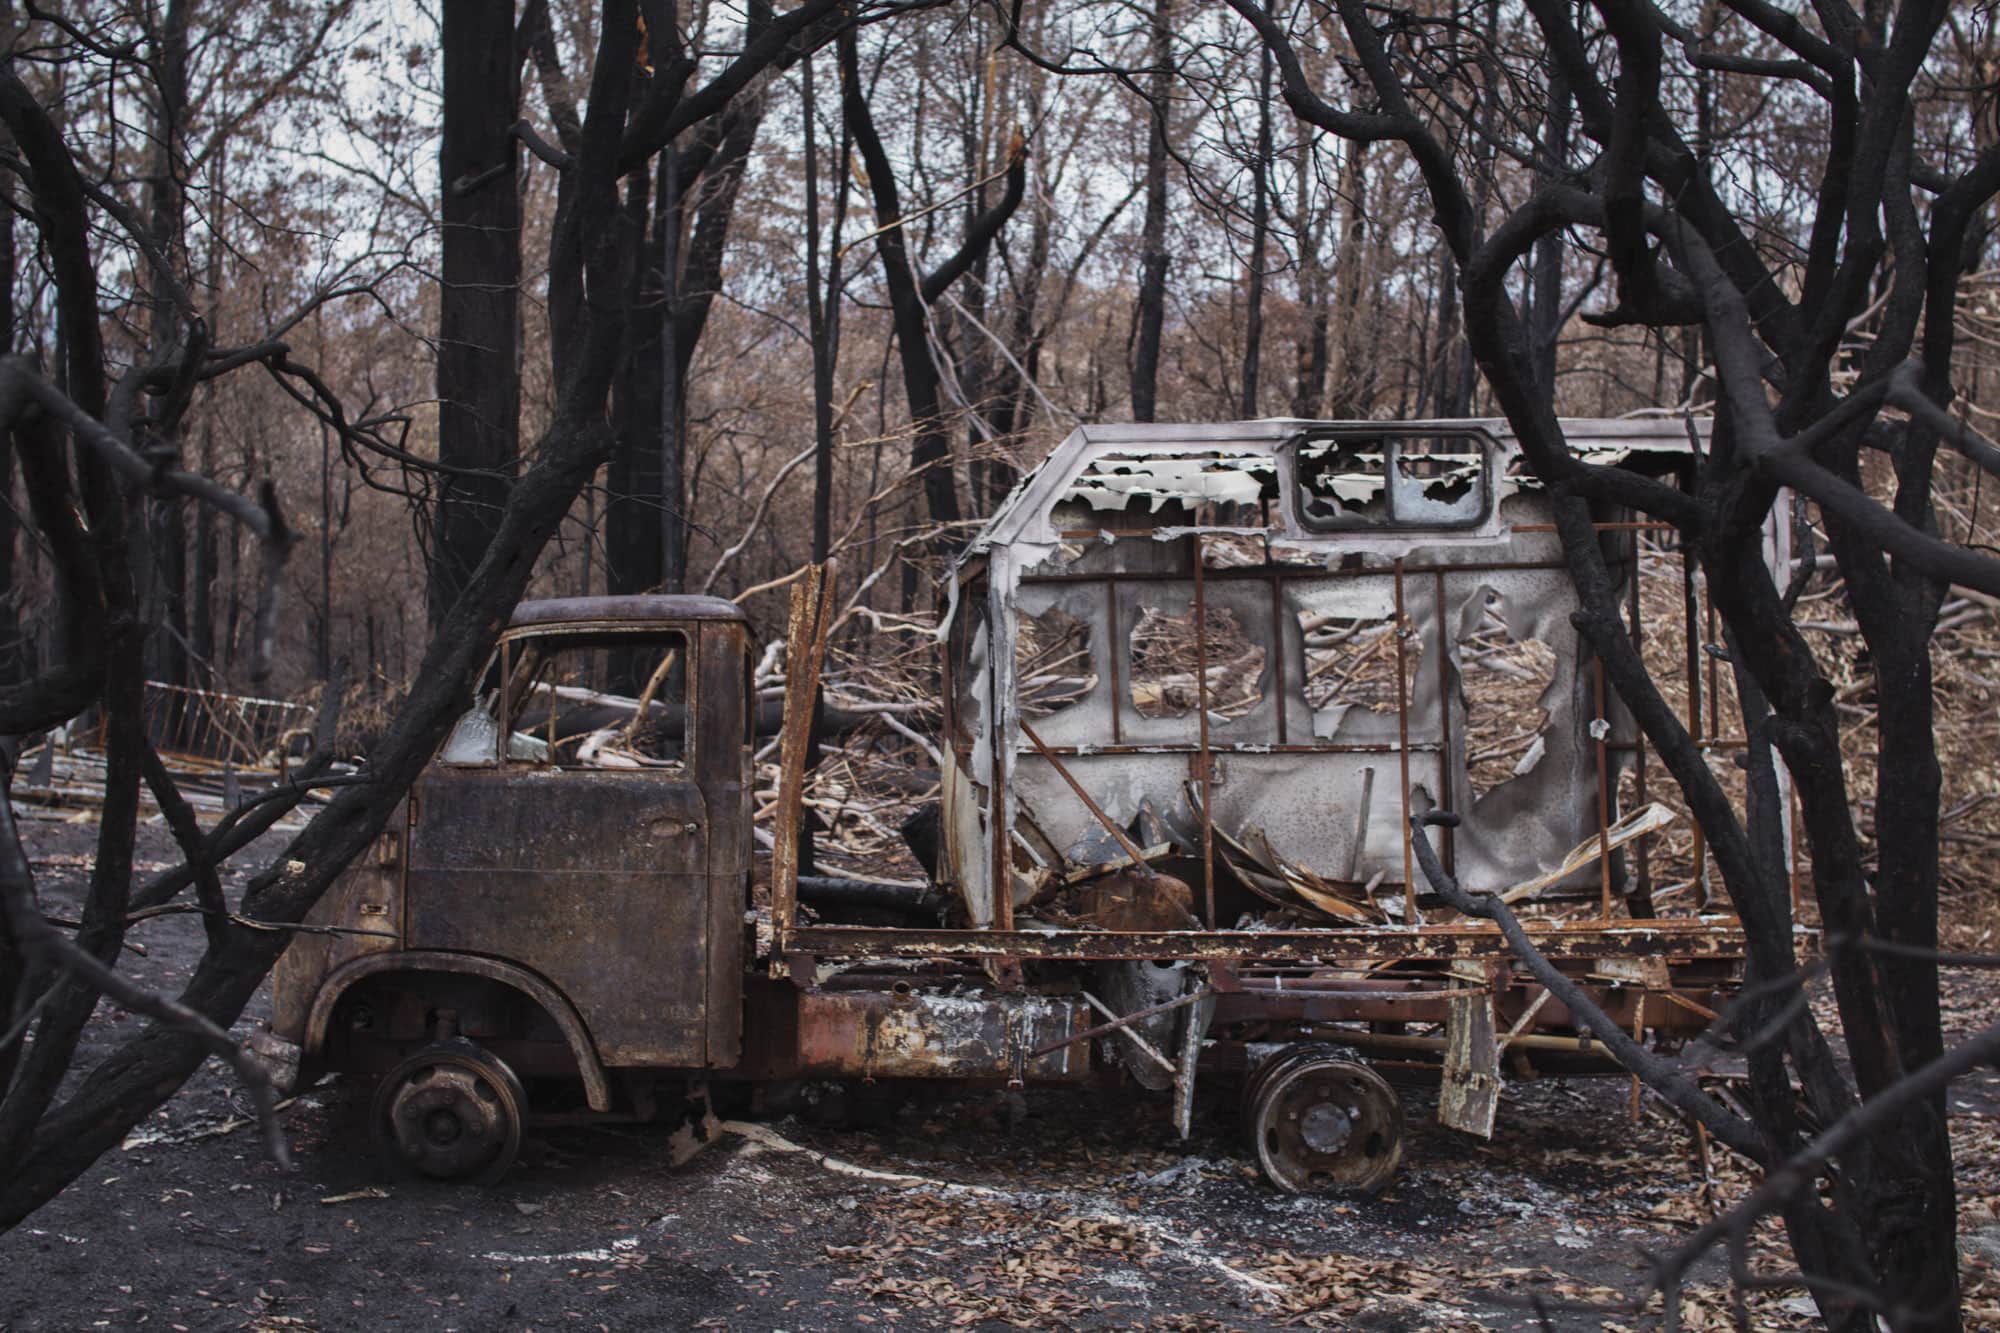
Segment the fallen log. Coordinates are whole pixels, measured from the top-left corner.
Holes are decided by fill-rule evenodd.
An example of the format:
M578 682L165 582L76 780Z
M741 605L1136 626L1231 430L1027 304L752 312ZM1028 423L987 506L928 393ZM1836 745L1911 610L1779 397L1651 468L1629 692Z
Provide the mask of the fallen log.
M936 918L944 906L946 896L934 886L895 885L835 876L800 874L797 879L799 901L817 908L865 908L901 912Z

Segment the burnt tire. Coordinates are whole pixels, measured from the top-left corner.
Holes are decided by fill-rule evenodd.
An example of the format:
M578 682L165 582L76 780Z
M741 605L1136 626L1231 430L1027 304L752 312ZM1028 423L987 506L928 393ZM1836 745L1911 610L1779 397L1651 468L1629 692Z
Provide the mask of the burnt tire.
M527 1117L527 1097L519 1079L502 1059L465 1038L456 1038L425 1046L396 1065L379 1083L371 1104L370 1127L379 1152L392 1170L404 1175L439 1180L490 1184L502 1177L518 1156Z

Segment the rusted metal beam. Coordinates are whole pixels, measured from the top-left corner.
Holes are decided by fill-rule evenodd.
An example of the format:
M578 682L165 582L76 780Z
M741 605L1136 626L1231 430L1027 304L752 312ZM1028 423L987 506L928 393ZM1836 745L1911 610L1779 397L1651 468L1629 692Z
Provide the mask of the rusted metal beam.
M1120 666L1126 646L1120 639L1116 586L1108 579L1104 586L1106 609L1106 662L1110 688L1110 718L1112 739L1115 745L1123 740L1121 720L1124 698Z
M1699 595L1695 575L1695 562L1691 559L1687 544L1684 539L1681 545L1682 604L1682 630L1684 638L1684 675L1687 695L1685 724L1688 735L1698 743L1704 737L1701 722L1702 689L1700 640L1697 625ZM1706 867L1705 833L1698 819L1692 826L1692 858L1697 908L1706 910L1710 905Z
M1392 755L1398 752L1397 745L1385 743L1270 745L1252 742L1212 748L1214 752L1256 755L1281 754L1332 754L1337 755L1370 754ZM1108 745L1050 745L1047 753L1062 756L1098 756L1148 754L1197 753L1197 747L1181 742L1162 741L1142 744ZM1442 754L1442 747L1439 743L1419 741L1412 744L1408 751L1417 754Z
M1124 1029L1128 1025L1162 1013L1172 1011L1193 1003L1211 993L1204 987L1170 1001L1136 1010L1105 1023L1042 1045L1029 1052L1030 1059L1040 1057L1068 1045L1097 1038ZM1096 1006L1097 1002L1086 993L1085 998Z
M1438 570L1433 576L1433 617L1439 637L1437 695L1439 710L1441 753L1449 757L1453 751L1451 680L1455 653L1447 636L1446 587L1444 573ZM1456 809L1453 779L1453 763L1448 760L1439 765L1439 802L1442 809ZM1448 827L1441 832L1441 860L1448 874L1455 872L1455 852L1457 829Z
M1660 520L1595 521L1591 526L1597 533L1648 531L1668 532L1677 530L1673 523ZM1516 523L1509 526L1513 533L1552 533L1558 530L1554 523Z
M835 926L803 927L790 933L786 948L821 958L937 958L1271 960L1441 960L1510 957L1505 938L1493 927L1457 924L1417 929L1173 932L922 930ZM1528 933L1545 955L1559 959L1637 956L1740 958L1745 950L1742 929L1693 919L1664 919L1659 921L1528 925Z
M1394 563L1394 605L1396 624L1395 636L1397 679L1398 752L1400 771L1400 800L1403 831L1404 921L1406 925L1417 922L1412 848L1409 833L1410 799L1408 679L1406 661L1406 641L1408 626L1405 604L1404 561L1399 556Z
M910 988L804 992L766 987L750 996L744 1059L739 1071L760 1078L836 1077L1021 1079L1037 1082L1079 1081L1090 1077L1091 1062L1063 1049L1073 1042L1065 1036L1089 1020L1089 1009L1071 997L991 993L949 994Z
M1037 734L1026 719L1021 718L1018 725L1022 733L1062 779L1132 861L1135 872L1144 875L1153 874L1145 859L1145 854L1088 793Z
M1218 994L1216 1015L1218 1023L1445 1023L1450 1017L1450 1005L1468 992L1458 989L1385 993L1364 991L1277 991L1263 989ZM1687 1034L1700 1030L1713 1020L1700 1017L1707 1007L1677 991L1638 992L1628 987L1589 985L1591 996L1614 1021L1625 1025L1643 1012L1643 1027ZM1515 1020L1508 1036L1497 1042L1504 1049L1512 1038L1530 1030L1574 1031L1578 1023L1573 1013L1536 986L1526 983L1499 991L1496 1018ZM1717 991L1699 988L1695 993L1720 1003Z
M1272 653L1271 658L1274 675L1273 687L1276 709L1276 736L1281 745L1289 741L1286 661L1289 655L1288 618L1284 615L1282 587L1274 568L1269 566L1268 540L1265 547L1269 584ZM1303 693L1303 635L1301 631L1301 688Z
M1204 907L1203 921L1211 930L1216 926L1214 880L1214 826L1212 805L1213 775L1210 742L1209 692L1203 540L1199 533L1191 537L1194 589L1194 617L1196 624L1196 656L1198 731L1198 780L1200 785Z
M1187 575L1178 571L1123 570L1119 571L1070 573L1054 572L1023 573L1019 578L1019 585L1087 584L1108 581L1123 583L1185 583ZM1560 560L1487 560L1445 564L1427 562L1407 564L1405 574L1424 575L1442 572L1448 575L1528 571L1566 571L1569 565ZM1312 581L1378 577L1390 572L1380 566L1326 568L1320 565L1276 566L1275 575L1282 580ZM1211 570L1208 576L1216 582L1256 582L1272 576L1273 571L1259 565Z
M1597 827L1600 892L1600 917L1607 920L1611 918L1612 872L1610 833L1611 820L1608 758L1606 748L1609 726L1605 705L1606 699L1602 656L1592 655L1595 713L1592 725L1597 781Z

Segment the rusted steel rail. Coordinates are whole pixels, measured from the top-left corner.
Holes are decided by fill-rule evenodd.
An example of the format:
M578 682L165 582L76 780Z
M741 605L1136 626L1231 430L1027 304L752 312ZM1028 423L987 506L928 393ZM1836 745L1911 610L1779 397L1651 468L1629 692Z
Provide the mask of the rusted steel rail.
M1042 1045L1029 1052L1030 1058L1042 1056L1066 1046L1118 1032L1132 1024L1159 1014L1176 1010L1209 997L1214 993L1205 987L1187 993L1179 998L1133 1011L1105 1023Z
M1376 961L1481 959L1509 957L1507 942L1496 928L1471 925L1447 925L1405 931L1391 928L1294 931L1133 932L1087 931L916 930L850 926L804 927L785 933L778 944L782 953L827 958L1205 959L1258 961L1364 959ZM1745 939L1741 927L1693 918L1634 922L1530 925L1529 936L1548 957L1559 959L1638 957L1741 957Z

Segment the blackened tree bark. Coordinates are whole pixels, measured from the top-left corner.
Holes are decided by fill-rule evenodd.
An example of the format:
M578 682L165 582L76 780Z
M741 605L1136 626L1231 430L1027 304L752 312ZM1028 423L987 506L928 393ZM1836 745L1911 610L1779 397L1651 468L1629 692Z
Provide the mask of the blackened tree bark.
M997 359L984 328L991 330L989 275L994 247L989 247L974 259L960 285L956 303L963 313L943 322L942 329L954 335L946 343L955 361L966 412L963 427L968 460L962 493L972 516L986 514L1004 491L995 487L986 460L973 458L973 451L986 442L994 407ZM958 120L962 159L972 166L976 183L961 202L962 229L969 233L989 206L993 127L997 110L992 104L996 91L994 79L972 79Z
M189 15L186 0L171 0L148 35L153 152L147 183L150 239L156 253L168 264L185 273L186 147L188 104ZM144 540L135 543L135 565L139 572L145 617L157 627L146 641L147 674L171 684L186 684L189 678L185 507L180 497L158 497L145 503ZM172 360L183 331L181 313L167 289L174 275L153 271L150 296L149 356L160 365ZM177 422L162 420L146 424L150 447L163 450L174 448ZM169 701L169 725L180 701Z
M0 688L17 684L27 675L20 629L20 590L16 582L16 545L20 528L13 502L15 487L15 451L11 432L0 432L0 498L7 502L0 505ZM16 321L13 286L16 274L14 202L12 180L0 181L0 355L12 355L16 339ZM5 1068L0 1066L0 1088L7 1082Z
M640 254L639 296L612 393L612 421L617 440L606 472L605 551L607 591L617 596L665 590L666 511L669 499L662 472L665 455L660 442L664 364L662 342L666 305L666 233L670 214L678 226L678 204L658 198L667 182L663 171L635 173L625 181L625 223L645 239ZM625 662L616 667L613 688L637 690L653 664Z
M197 683L213 685L216 665L215 618L215 585L218 575L218 516L211 507L204 505L194 507L189 622L189 649ZM211 388L203 417L198 462L201 475L214 476L218 464L214 428L214 402ZM206 290L212 292L221 290L225 223L218 217L211 217ZM228 154L226 143L217 143L212 150L210 188L213 197L222 198L222 183Z
M1564 239L1560 233L1551 232L1540 237L1534 245L1525 319L1529 331L1536 381L1553 393L1557 384L1557 355L1564 313ZM1548 74L1542 131L1540 184L1545 187L1560 176L1560 166L1569 156L1573 111L1567 80L1560 68L1553 68Z
M1158 380L1170 259L1166 249L1169 156L1168 119L1173 74L1171 0L1155 0L1149 19L1148 125L1144 184L1145 200L1140 242L1140 278L1135 318L1135 337L1129 390L1133 420L1142 423L1157 420Z
M54 279L66 366L60 392L19 362L0 363L0 428L15 427L25 488L61 587L73 656L19 689L0 688L0 732L27 732L74 715L77 701L102 701L110 717L109 780L84 926L73 943L40 919L31 872L0 789L0 905L10 926L0 940L1 995L38 994L30 968L61 981L37 1018L33 1042L0 1101L0 1228L9 1227L48 1200L171 1094L220 1044L289 938L287 930L244 927L201 904L210 924L208 948L172 1005L119 985L120 1003L140 1003L155 1021L83 1072L70 1070L72 1017L94 1008L98 986L116 960L128 909L162 905L202 878L199 868L246 846L245 829L214 830L188 849L188 863L135 889L131 881L131 838L146 747L138 733L137 658L125 512L147 490L176 489L222 507L259 533L273 586L281 585L287 537L272 500L259 504L178 470L154 468L132 450L132 406L152 373L144 366L108 391L90 201L54 119L25 86L10 61L0 67L0 119L12 130L32 185L32 210ZM712 78L695 88L688 79L638 95L638 7L633 0L603 0L587 111L576 123L573 149L557 157L558 188L547 270L556 394L549 424L501 506L492 538L432 634L409 695L371 752L361 780L345 784L246 886L236 913L279 928L301 919L345 865L370 844L459 714L510 610L527 586L541 552L612 448L605 411L635 292L637 237L626 223L617 184L675 137L716 116L792 42L835 11L837 0L809 0L752 34ZM246 362L184 338L182 359L162 376L170 395ZM68 415L21 412L22 391Z
M440 625L494 536L519 454L519 364L520 199L517 176L518 147L512 128L519 101L519 63L512 0L442 0L443 120L440 153L442 250L437 377L439 474L430 545L428 608L432 626Z
M822 563L832 554L833 470L836 429L834 395L840 343L840 318L844 280L842 269L841 238L847 214L851 175L845 168L851 145L843 130L833 160L834 195L830 230L822 223L818 125L819 110L812 59L802 64L802 113L805 129L805 171L808 332L812 351L815 436L812 559Z
M1322 254L1326 215L1314 202L1313 143L1303 136L1297 148L1295 211L1290 223L1298 242L1298 299L1303 321L1295 347L1294 385L1290 409L1292 416L1303 419L1317 418L1322 410L1331 354L1328 270Z
M724 113L693 128L684 139L663 150L650 175L637 173L627 182L627 215L647 236L641 264L641 299L614 393L613 417L619 440L607 473L606 584L612 593L677 592L685 588L689 528L685 508L685 462L688 416L688 375L722 279L726 244L743 176L767 107L767 89L759 84L743 90ZM670 36L655 55L656 81L668 78L687 56ZM804 48L795 42L776 57L775 68L787 67Z
M1377 366L1368 350L1367 332L1361 324L1370 265L1362 247L1366 234L1368 142L1359 140L1343 143L1338 205L1342 211L1340 235L1335 254L1336 278L1333 319L1337 356L1332 361L1329 415L1335 418L1365 418L1372 412Z
M843 108L848 131L863 159L879 230L874 237L889 301L912 430L911 465L921 476L930 522L940 526L958 523L961 515L951 463L950 437L942 399L942 376L932 348L931 309L941 296L984 255L1021 201L1025 189L1027 149L1017 134L1010 148L1002 198L970 223L958 249L929 273L918 274L903 224L903 210L895 173L874 122L861 80L857 40L850 29L837 42L843 88Z
M1264 301L1267 282L1267 260L1271 215L1270 177L1272 154L1272 129L1273 109L1271 95L1273 63L1269 49L1259 46L1258 120L1252 186L1251 240L1247 276L1246 314L1240 413L1245 420L1259 416L1259 388L1264 330Z
M1936 978L1939 792L1929 653L1938 608L1950 584L2000 591L2000 560L1940 535L1931 500L1943 449L2000 474L2000 448L1949 415L1956 303L1972 221L2000 191L2000 147L1962 148L1963 125L1917 140L1918 78L1949 12L1942 0L1911 0L1889 7L1816 6L1811 23L1750 0L1725 0L1713 13L1769 41L1782 58L1721 55L1658 9L1621 0L1527 0L1553 123L1563 95L1574 102L1578 148L1491 230L1483 226L1477 149L1500 124L1436 123L1425 24L1406 15L1384 28L1359 0L1339 0L1310 19L1340 26L1372 101L1353 110L1324 99L1302 68L1287 29L1250 0L1230 1L1277 57L1289 106L1315 129L1352 141L1398 144L1421 177L1456 281L1472 356L1531 465L1556 496L1557 530L1581 604L1576 624L1690 803L1745 932L1753 998L1735 1024L1748 1060L1751 1117L1730 1134L1767 1167L1798 1154L1813 1122L1830 1126L1874 1100L1899 1097L1893 1132L1858 1135L1832 1155L1829 1192L1795 1188L1775 1203L1829 1325L1872 1330L1882 1310L1899 1329L1959 1327L1954 1183L1941 1080L1920 1096L1897 1093L1944 1049ZM1615 304L1587 316L1597 324L1699 332L1690 343L1719 389L1712 435L1689 492L1582 460L1567 449L1531 323L1514 303L1509 284L1543 239L1573 228L1590 234L1616 280ZM1591 513L1600 504L1625 505L1673 524L1700 561L1741 687L1751 794L1745 822L1647 673L1627 628ZM1788 245L1764 245L1765 219L1740 216L1663 92L1669 50L1693 66L1674 70L1679 86L1724 79L1816 102L1825 157L1810 216ZM1848 788L1828 675L1790 613L1812 569L1772 571L1761 557L1761 525L1786 486L1814 501L1871 657L1879 699L1875 837L1880 869L1871 875ZM1800 996L1771 751L1784 763L1797 793L1851 1076ZM1863 450L1883 452L1893 471L1881 500L1863 487ZM1860 325L1872 338L1851 361L1846 339Z

